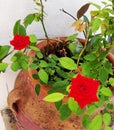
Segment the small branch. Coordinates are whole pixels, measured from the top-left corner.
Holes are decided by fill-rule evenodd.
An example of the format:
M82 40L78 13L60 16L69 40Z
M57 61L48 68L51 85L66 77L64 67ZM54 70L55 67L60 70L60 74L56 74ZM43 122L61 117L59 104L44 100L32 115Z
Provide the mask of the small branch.
M79 63L80 59L84 52L85 51L88 40L87 38L85 41L85 42L84 46L78 57L77 61L77 65L79 68Z
M48 40L49 39L47 33L44 22L44 9L42 0L40 0L41 6L41 13L42 17L41 15L42 19L41 17L41 22L45 35L45 36L47 39Z
M86 49L88 41L89 34L90 32L90 28L88 28L87 36L86 37L84 46L78 57L77 62L77 67L79 67L79 65L80 59Z
M73 18L76 22L78 19L77 19L72 15L63 9L60 9L60 11L61 11Z
M41 20L40 18L42 26L45 34L47 45L47 55L49 52L49 40L47 32L45 27L44 20L44 8L42 0L40 0L41 6Z

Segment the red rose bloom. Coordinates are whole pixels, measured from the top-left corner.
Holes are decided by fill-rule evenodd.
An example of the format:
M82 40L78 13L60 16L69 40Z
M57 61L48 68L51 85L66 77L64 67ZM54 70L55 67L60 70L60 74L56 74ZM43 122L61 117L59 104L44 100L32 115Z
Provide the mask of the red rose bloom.
M99 101L98 97L97 96L98 86L99 88L100 82L91 78L86 77L79 74L78 74L76 78L72 78L72 84L70 88L70 92L68 96L69 97L73 97L78 103L81 108L85 107L87 104L91 104L93 102Z
M15 50L20 50L27 47L30 43L29 36L21 36L17 34L13 37L15 38L11 41L10 42L11 45L13 45Z

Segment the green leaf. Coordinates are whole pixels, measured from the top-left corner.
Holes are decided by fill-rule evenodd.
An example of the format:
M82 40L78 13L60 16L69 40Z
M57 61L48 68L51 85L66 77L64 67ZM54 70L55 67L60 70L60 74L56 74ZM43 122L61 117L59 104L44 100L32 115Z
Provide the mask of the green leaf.
M70 36L67 37L66 41L74 41L74 38L75 40L78 34L76 34L78 33L74 34Z
M65 71L59 68L57 69L56 70L57 73L60 77L67 78L68 80L68 76Z
M67 104L63 104L60 108L60 117L62 121L66 120L71 114L72 113L69 108Z
M55 71L56 70L51 70L53 69L49 68L45 71L50 75L54 75ZM54 78L53 76L52 78ZM48 65L49 65L49 64L48 63Z
M28 69L28 63L27 62L23 60L23 62L22 60L20 64L22 69L27 71Z
M64 97L65 96L61 93L57 92L50 94L43 99L44 101L53 102L57 102L63 99Z
M32 69L36 70L38 67L38 65L34 63L31 63L29 67Z
M39 80L39 78L37 74L32 74L32 76L35 80Z
M44 69L40 69L38 73L38 75L41 81L47 84L48 83L48 79L49 79L48 75Z
M103 96L102 94L99 98L99 102L95 102L94 104L98 107L100 107L104 104L105 100L104 94Z
M41 16L43 16L39 13L35 13L35 17L34 20L35 22L39 22L41 20Z
M39 51L37 52L37 56L40 60L41 59L43 58L43 54Z
M10 46L6 45L2 46L0 46L0 60L1 60L6 56L7 56L8 53L10 49Z
M84 113L84 109L81 109L79 106L76 112L77 115L80 115Z
M90 105L92 106L89 106L88 110L88 114L91 114L89 115L93 114L96 108L96 106L94 105Z
M61 92L65 94L66 94L66 89L69 84L70 83L66 80L61 81L61 79L57 80L59 81L53 82L54 81L50 82L50 86L52 86L50 90L48 92L49 94L55 92ZM52 80L53 80L53 79L52 78ZM51 83L52 83L52 84L51 85Z
M17 56L13 55L10 60L13 62L15 62L17 60Z
M55 105L57 109L58 111L59 109L62 104L62 99L61 101L55 102Z
M58 57L54 54L53 55L52 53L51 58L53 58L54 61L58 61Z
M34 21L35 15L36 14L30 14L26 16L24 20L24 23L25 27L26 27Z
M83 17L85 22L89 22L89 18L88 17L84 15Z
M19 28L19 33L17 34L24 36L26 35L26 30L24 26L22 25L20 25Z
M91 20L91 25L90 23L92 30L92 32L96 32L100 27L102 22L100 19L96 18Z
M109 61L105 61L104 66L104 67L107 72L107 73L112 75L113 73L112 66L110 62Z
M40 91L40 85L38 84L36 84L35 89L36 94L39 95Z
M13 33L14 35L18 34L22 35L26 35L26 30L23 25L20 24L21 20L20 20L16 21L16 22L13 29Z
M107 126L106 125L104 130L113 130L111 127Z
M107 70L103 67L99 70L99 78L98 76L99 80L103 83L101 84L105 84L105 82L106 82L108 78L108 74Z
M88 129L91 121L91 120L89 115L84 115L82 118L82 125L85 126L83 127L87 129L87 127Z
M40 49L34 46L29 46L30 48L31 49L35 51L40 51Z
M72 70L76 70L77 69L77 65L76 64L71 58L67 57L61 57L63 58L59 58L59 61L63 68L64 67L65 69Z
M109 78L109 83L112 85L110 86L114 86L114 78Z
M99 5L92 2L89 3L94 6L98 9L100 10L101 9L101 5L100 7Z
M70 51L74 54L76 53L76 45L74 43L70 43L69 46Z
M107 108L111 110L114 109L114 105L109 103L107 104Z
M2 63L0 63L0 72L4 72L8 66L8 64L4 62Z
M55 88L61 87L59 88L64 87L69 85L69 82L66 80L62 80L64 81L58 81L53 84L53 87L57 87Z
M36 43L37 42L37 38L34 34L30 34L32 35L29 35L30 39L31 44L32 43Z
M48 65L48 63L46 61L42 60L40 60L39 66L42 67L47 67Z
M89 62L86 62L82 64L82 73L83 75L87 75L87 77L89 73L90 75L90 70L91 66Z
M40 2L36 0L34 1L37 6L42 6Z
M106 112L103 116L103 121L106 126L110 125L111 121L111 114L107 113Z
M107 4L107 2L103 1L100 2L106 6Z
M78 108L78 103L73 99L75 98L69 98L68 102L68 106L72 112L76 112Z
M102 116L100 115L96 115L92 121L90 125L90 130L101 130L102 124Z
M76 52L73 54L80 53L83 48L83 45L79 43L78 42L75 48L74 48Z
M108 88L103 87L103 88L100 89L101 94L103 94L105 96L111 97L112 95L112 93L110 89Z
M87 61L92 61L96 59L97 58L95 54L89 54L85 56L84 59L89 60Z
M17 62L13 62L11 65L11 69L14 71L18 71L20 68L19 63Z

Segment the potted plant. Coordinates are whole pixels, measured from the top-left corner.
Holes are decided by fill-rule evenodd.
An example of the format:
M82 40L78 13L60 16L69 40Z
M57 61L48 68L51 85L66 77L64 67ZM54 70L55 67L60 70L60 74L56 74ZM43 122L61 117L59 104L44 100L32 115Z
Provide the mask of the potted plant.
M69 129L73 130L77 129L98 130L104 129L105 130L112 130L112 123L114 118L113 111L114 107L113 96L114 76L113 71L114 62L114 58L110 51L113 47L113 16L114 12L113 7L113 1L109 2L110 3L103 2L103 8L94 3L88 3L81 7L77 13L77 19L70 14L64 10L61 10L72 17L76 20L72 25L76 28L76 33L72 35L67 37L53 38L54 39L48 37L44 22L44 16L45 14L43 5L42 0L39 1L35 0L36 5L38 5L41 10L39 12L27 15L24 20L24 24L21 24L21 20L17 21L14 27L14 39L9 42L15 47L13 51L9 52L10 46L1 46L0 50L1 56L0 70L4 72L8 65L8 64L3 62L3 59L13 52L12 60L11 69L15 71L22 69L19 74L15 82L15 86L13 90L9 93L8 98L8 104L10 108L16 115L22 126L18 125L19 129L32 130L30 129L37 130L51 129L58 130L65 130ZM41 22L46 37L43 41L36 45L38 41L35 35L27 36L26 30L29 24L30 24L34 21ZM90 5L96 6L96 10L91 11L90 14L91 18L90 19L84 15ZM83 39L78 38L78 32L83 32L85 38ZM14 53L14 50L18 51ZM82 121L79 125L77 124ZM58 118L60 115L60 119Z

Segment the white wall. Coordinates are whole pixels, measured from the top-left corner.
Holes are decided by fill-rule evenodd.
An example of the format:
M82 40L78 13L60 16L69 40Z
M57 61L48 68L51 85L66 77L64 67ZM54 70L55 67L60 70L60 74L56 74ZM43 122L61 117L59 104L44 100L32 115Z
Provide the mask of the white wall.
M71 26L73 19L59 10L63 8L70 13L75 16L76 14L76 9L77 11L80 7L80 6L89 1L90 0L47 0L47 2L44 2L47 15L45 19L46 23L46 26L48 34L50 37L61 36L66 36L73 33L74 29ZM16 20L24 18L24 16L25 16L32 11L33 13L35 6L33 0L0 0L0 44L9 44L9 42L12 38L12 34L13 26ZM5 74L0 74L0 110L6 106L7 104L7 87L5 86L8 86L9 92L13 87L13 86L17 73L10 72L9 68ZM39 38L44 37L44 36L41 25L39 24L32 24L34 25L30 27L28 31L28 33L35 33ZM91 0L91 1L99 3L101 1L99 0ZM4 130L3 128L0 129ZM1 123L0 126L2 125Z
M47 0L47 2L44 2L46 11L47 12L46 21L47 30L49 35L52 36L69 35L67 34L72 33L71 22L72 24L73 19L68 16L60 11L60 9L64 8L65 10L69 12L73 15L75 16L76 14L76 10L80 8L80 6L90 0ZM34 0L18 0L20 1L14 0L0 0L0 43L4 44L8 44L10 39L12 38L12 34L13 26L16 20L23 18L29 13L34 11L35 10L34 8L36 7L33 1ZM34 24L29 30L31 30L28 32L35 32L37 35L38 36L42 37L43 35L41 26L39 25ZM96 0L96 2L99 2L101 0ZM95 0L91 0L89 1L94 1L95 3Z

